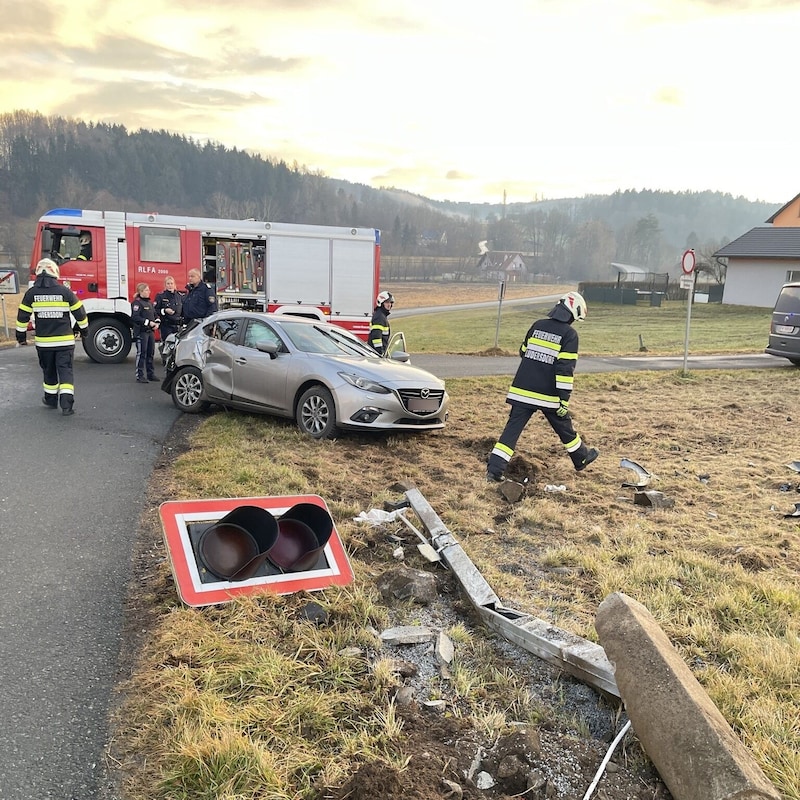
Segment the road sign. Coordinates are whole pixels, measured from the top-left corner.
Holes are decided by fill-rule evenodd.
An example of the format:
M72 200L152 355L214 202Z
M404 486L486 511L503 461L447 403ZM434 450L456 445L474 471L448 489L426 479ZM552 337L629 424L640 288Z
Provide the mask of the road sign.
M179 595L185 604L196 607L227 602L239 596L266 590L279 594L323 589L328 586L349 584L353 579L353 571L335 526L315 566L302 572L286 572L267 562L249 579L236 581L220 579L206 570L198 555L198 538L205 529L217 522L229 512L243 505L257 506L268 511L277 518L299 503L309 503L328 510L325 501L317 495L301 495L246 498L209 499L166 502L159 509L164 537Z
M18 273L14 270L0 269L0 293L18 294L20 290L19 287Z
M690 274L684 274L680 276L679 283L681 289L691 290L693 288L694 280L694 276L691 272Z
M683 254L681 261L681 266L682 270L685 275L690 275L694 272L696 262L694 250L692 249L688 249Z

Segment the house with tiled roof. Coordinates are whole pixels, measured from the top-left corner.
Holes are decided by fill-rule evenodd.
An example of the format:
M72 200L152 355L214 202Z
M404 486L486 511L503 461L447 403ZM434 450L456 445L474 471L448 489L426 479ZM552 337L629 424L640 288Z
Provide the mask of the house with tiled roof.
M504 251L489 251L482 254L478 264L478 271L480 275L490 280L503 280L510 282L524 280L529 270L521 253Z
M772 308L782 285L787 282L800 280L800 193L773 214L764 225L756 227L714 252L714 257L727 259L727 269L722 302L726 304L743 305Z

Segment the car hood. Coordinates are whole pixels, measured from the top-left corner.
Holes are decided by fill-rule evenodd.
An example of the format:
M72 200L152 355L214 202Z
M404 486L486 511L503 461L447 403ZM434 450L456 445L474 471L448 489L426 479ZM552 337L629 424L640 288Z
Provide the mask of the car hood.
M444 381L431 373L407 363L395 362L388 359L364 358L330 355L332 356L315 356L340 365L340 371L355 372L377 382L397 384L412 386L424 385L444 389L445 385Z

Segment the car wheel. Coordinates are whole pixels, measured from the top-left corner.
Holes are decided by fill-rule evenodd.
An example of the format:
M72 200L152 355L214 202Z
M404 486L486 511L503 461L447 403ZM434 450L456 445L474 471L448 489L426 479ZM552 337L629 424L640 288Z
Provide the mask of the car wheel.
M338 432L336 425L336 412L333 398L329 390L322 386L314 386L306 391L301 397L298 403L296 413L296 422L301 431L316 439L329 438L334 438Z
M185 413L197 413L208 409L211 404L203 399L203 384L201 371L195 367L186 367L179 370L173 378L171 386L171 396L176 407Z

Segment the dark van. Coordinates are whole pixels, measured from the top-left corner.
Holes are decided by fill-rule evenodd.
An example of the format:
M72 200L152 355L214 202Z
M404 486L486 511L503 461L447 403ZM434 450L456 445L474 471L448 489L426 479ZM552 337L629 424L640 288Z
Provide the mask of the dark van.
M784 285L781 289L773 311L768 345L764 352L768 354L787 358L795 365L800 366L800 282L792 282Z

